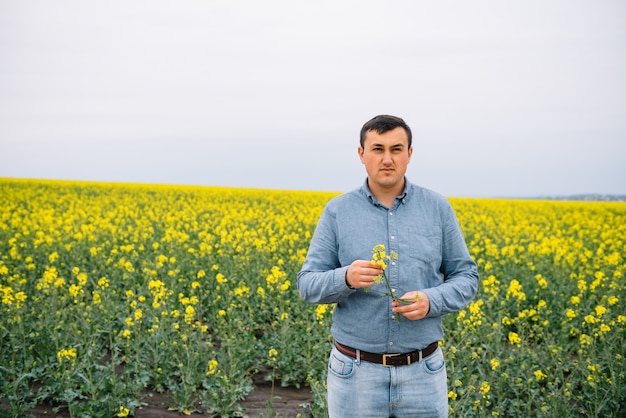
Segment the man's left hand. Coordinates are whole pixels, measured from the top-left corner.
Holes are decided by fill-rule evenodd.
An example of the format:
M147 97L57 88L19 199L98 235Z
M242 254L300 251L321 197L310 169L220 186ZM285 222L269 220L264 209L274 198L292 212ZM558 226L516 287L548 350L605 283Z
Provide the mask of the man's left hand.
M410 291L400 297L406 301L413 301L412 303L408 304L397 301L392 301L393 312L400 314L410 320L418 320L423 318L428 314L430 307L429 297L424 292L418 291Z

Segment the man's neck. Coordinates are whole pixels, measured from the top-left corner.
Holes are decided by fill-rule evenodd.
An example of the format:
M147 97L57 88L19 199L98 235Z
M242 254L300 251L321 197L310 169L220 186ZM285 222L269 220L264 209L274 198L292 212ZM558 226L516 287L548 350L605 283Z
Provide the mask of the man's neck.
M405 186L405 181L399 187L397 186L391 188L377 187L372 187L372 186L368 179L368 186L371 192L376 199L388 208L392 207L396 198L401 195L403 191Z

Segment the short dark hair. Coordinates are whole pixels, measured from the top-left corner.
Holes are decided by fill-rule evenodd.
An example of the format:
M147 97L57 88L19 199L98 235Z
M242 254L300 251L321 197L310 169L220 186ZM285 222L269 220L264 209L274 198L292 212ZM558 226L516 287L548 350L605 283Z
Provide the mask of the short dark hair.
M364 124L360 132L360 144L363 149L367 132L374 131L381 134L399 127L403 128L407 134L408 142L408 148L410 149L412 145L412 133L410 127L406 124L404 120L398 117L390 115L378 115L373 118Z

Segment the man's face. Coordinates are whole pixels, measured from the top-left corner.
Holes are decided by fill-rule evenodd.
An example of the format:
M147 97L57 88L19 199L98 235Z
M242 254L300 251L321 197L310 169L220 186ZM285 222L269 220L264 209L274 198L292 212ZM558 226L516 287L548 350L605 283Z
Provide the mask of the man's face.
M367 131L363 148L359 147L359 156L367 171L370 188L387 189L400 188L404 186L404 178L412 153L412 148L408 148L408 138L405 131L401 126L381 134L374 131Z

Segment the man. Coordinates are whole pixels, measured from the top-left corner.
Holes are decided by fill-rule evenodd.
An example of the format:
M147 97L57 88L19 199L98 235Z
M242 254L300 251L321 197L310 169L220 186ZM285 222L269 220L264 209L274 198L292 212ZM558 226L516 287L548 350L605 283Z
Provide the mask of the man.
M400 117L380 115L365 123L361 130L358 153L367 173L367 179L360 188L335 198L328 202L320 218L301 271L298 275L298 288L303 300L311 303L326 304L336 303L331 331L335 341L329 358L327 383L329 416L338 418L355 417L444 417L448 415L446 370L442 352L437 342L443 338L442 315L465 308L476 294L479 280L476 265L470 256L456 217L447 199L436 193L408 182L405 175L413 151L411 129ZM380 282L383 266L372 262L373 247L385 245L386 263L384 271L390 284ZM391 300L389 289L402 300Z

